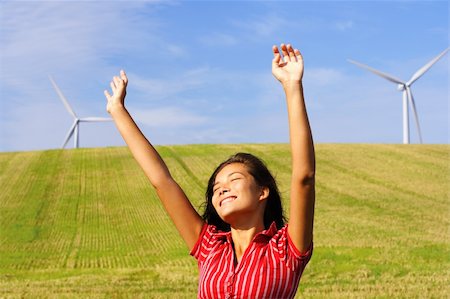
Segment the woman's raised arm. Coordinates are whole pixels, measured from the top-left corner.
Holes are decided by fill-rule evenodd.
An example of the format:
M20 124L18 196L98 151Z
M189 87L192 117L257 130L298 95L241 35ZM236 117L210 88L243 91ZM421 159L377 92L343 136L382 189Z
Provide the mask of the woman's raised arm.
M272 47L274 56L272 63L272 70L273 74L281 83L285 92L288 111L289 126L292 161L292 172L290 196L290 210L288 232L293 242L301 252L304 252L310 247L313 236L313 226L315 195L315 157L313 141L304 100L303 91L302 80L304 68L303 58L299 51L291 46L282 44L281 49L283 56L282 58L277 46Z
M119 131L132 153L132 154L156 190L159 197L164 207L190 250L194 247L203 226L203 220L193 207L185 194L178 184L174 181L166 165L158 153L142 133L126 109L124 104L128 79L123 69L118 76L114 76L111 83L112 95L106 90L104 91L107 101L107 110L111 115Z

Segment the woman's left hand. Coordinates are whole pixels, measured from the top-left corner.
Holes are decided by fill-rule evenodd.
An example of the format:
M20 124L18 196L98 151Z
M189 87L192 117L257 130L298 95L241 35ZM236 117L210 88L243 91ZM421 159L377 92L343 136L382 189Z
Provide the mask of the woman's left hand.
M303 76L304 66L303 62L303 58L299 50L294 48L290 45L281 44L282 57L277 46L273 46L273 51L274 57L272 63L272 72L275 78L280 81L283 85L287 83L297 83L301 81Z

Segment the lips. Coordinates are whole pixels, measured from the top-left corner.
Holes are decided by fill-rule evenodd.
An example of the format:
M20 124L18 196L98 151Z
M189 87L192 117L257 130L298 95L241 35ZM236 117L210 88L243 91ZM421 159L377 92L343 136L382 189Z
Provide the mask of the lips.
M236 196L229 196L225 198L220 201L219 206L222 206L224 204L229 203L235 200L236 198Z

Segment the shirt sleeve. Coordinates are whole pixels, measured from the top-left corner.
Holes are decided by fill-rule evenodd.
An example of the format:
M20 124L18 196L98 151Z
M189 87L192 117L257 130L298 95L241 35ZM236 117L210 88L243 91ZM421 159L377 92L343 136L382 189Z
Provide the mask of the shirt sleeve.
M288 233L287 225L280 229L274 237L274 241L276 241L278 250L277 251L279 255L280 260L284 261L288 267L294 271L303 271L307 264L311 258L313 250L313 245L312 241L306 252L300 252L291 239Z
M200 263L204 261L206 258L208 254L211 249L211 239L215 231L215 227L206 223L204 223L201 232L197 241L190 253L190 255L197 259Z

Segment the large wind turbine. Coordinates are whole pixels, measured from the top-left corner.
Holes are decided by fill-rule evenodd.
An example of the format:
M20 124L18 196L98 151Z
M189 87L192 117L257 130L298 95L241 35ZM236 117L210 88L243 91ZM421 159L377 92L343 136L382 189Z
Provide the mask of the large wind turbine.
M109 118L95 117L91 117L79 118L75 113L69 104L67 100L51 76L49 78L56 92L60 98L67 110L73 117L74 121L70 129L67 134L62 146L64 149L69 140L75 132L74 143L74 148L79 148L79 122L98 122L113 121Z
M411 104L418 132L420 143L422 143L422 137L419 122L418 116L415 104L414 98L411 91L411 85L418 79L427 71L442 57L450 50L450 48L448 48L434 58L414 73L410 79L406 82L386 73L377 70L373 68L358 62L349 59L348 61L358 66L366 69L373 73L382 77L394 83L398 84L397 87L399 91L402 91L403 95L403 143L408 145L410 141L409 118L408 102Z

